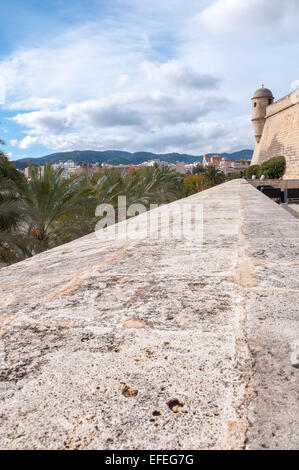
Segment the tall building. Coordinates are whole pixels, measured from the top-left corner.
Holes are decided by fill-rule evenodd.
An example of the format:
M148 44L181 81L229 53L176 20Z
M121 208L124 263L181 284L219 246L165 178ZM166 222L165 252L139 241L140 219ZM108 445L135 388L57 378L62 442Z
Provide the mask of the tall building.
M184 161L178 162L180 161L176 162L176 170L178 173L185 174L186 172L185 164Z
M205 154L203 157L203 165L204 167L208 166L210 162L210 158L209 154Z
M213 155L211 158L211 165L216 166L214 167L219 167L220 165L221 158L220 156L216 154L217 155Z

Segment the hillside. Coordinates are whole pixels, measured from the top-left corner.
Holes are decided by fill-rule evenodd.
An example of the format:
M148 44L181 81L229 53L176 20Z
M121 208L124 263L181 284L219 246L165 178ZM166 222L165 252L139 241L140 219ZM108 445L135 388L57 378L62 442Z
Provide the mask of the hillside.
M43 165L47 162L56 163L60 161L72 160L77 163L79 162L92 163L108 163L116 165L121 164L137 164L154 159L159 159L171 163L175 163L178 161L185 161L185 163L192 163L202 159L202 155L198 156L177 153L159 154L147 152L138 152L132 153L124 151L112 150L100 151L83 150L85 151L74 151L53 153L39 158L27 158L15 160L14 163L18 169L24 169L29 162L39 165ZM236 160L242 158L251 159L253 151L247 149L232 153L222 153L219 155Z

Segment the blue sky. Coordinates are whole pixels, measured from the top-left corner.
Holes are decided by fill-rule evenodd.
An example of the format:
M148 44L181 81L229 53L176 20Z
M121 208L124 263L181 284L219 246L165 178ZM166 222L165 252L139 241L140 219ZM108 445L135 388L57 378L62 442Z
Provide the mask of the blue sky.
M272 90L275 97L280 98L299 85L299 0L293 0L131 0L25 0L1 0L0 52L0 137L6 141L5 150L12 159L41 156L52 152L79 149L120 149L132 151L183 152L199 155L206 152L234 151L255 146L250 120L250 99L254 91L263 83Z

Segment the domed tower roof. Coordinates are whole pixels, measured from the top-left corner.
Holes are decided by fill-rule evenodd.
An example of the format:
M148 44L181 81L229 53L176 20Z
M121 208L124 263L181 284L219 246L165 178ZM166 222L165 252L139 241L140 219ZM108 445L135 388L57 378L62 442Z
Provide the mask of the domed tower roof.
M263 84L262 87L255 91L255 92L252 99L259 98L264 98L262 97L274 99L272 92L268 88L264 88Z

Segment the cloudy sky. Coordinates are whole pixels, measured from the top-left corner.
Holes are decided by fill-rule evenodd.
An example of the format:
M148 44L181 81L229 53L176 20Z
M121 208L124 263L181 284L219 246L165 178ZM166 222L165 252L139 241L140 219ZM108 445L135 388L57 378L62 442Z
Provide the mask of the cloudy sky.
M279 98L290 92L295 84L299 85L299 0L37 0L1 0L0 57L0 137L6 141L6 150L12 159L40 156L57 151L80 149L119 149L131 151L184 152L199 155L205 152L233 151L253 147L254 143L250 120L250 100L253 93L263 83Z

